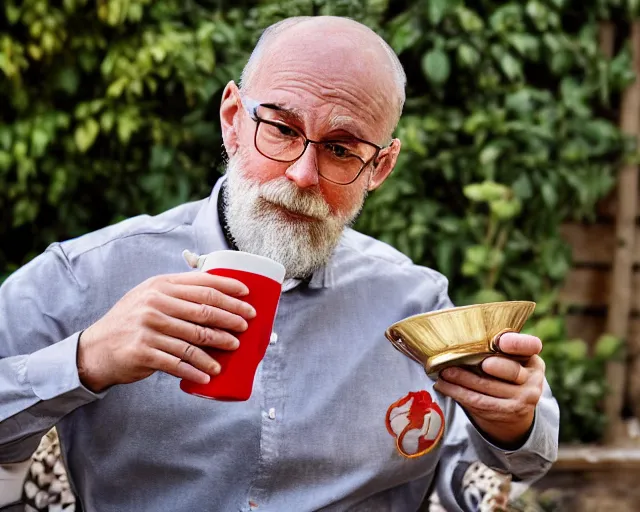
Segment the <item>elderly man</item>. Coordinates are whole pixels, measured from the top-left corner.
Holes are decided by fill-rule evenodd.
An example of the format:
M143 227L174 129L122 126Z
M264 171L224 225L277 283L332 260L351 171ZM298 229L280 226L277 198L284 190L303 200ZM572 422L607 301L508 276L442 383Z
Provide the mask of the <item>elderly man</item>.
M469 509L460 487L459 469L478 459L528 482L545 474L557 454L558 410L545 381L540 339L511 333L499 340L502 351L526 357L525 363L497 356L484 361L485 377L460 369L447 370L434 385L420 366L394 349L382 334L391 323L410 315L451 306L445 278L433 270L417 266L395 250L348 228L360 212L367 192L379 187L394 169L401 142L391 137L403 107L405 75L394 53L375 33L354 21L329 17L287 19L265 31L244 71L240 89L231 81L225 89L219 113L229 168L208 199L184 205L155 217L138 217L70 241L54 245L7 280L0 292L0 464L28 460L43 433L57 424L69 473L83 511L211 511L416 510L434 486L448 511ZM188 395L179 389L176 377L203 383L215 378L221 367L203 348L235 349L239 343L233 332L242 332L256 313L242 298L248 291L239 281L189 271L180 254L185 249L201 254L229 248L260 254L283 263L287 275L270 345L259 369L250 400L228 404ZM411 414L412 406L432 415L432 429L411 432L398 441L398 425L386 417Z

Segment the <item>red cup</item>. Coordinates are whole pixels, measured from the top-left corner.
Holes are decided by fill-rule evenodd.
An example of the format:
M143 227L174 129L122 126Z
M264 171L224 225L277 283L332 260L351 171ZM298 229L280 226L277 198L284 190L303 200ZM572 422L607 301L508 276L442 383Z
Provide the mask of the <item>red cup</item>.
M248 321L248 329L242 333L236 334L240 344L238 349L231 351L216 349L205 350L221 364L221 372L217 376L213 376L208 384L199 384L183 379L180 384L180 388L187 393L206 398L222 401L247 401L251 395L257 366L263 358L270 340L285 273L284 266L268 258L240 251L218 251L198 258L198 268L211 274L232 278L242 282L249 288L249 294L240 299L254 306L257 316Z

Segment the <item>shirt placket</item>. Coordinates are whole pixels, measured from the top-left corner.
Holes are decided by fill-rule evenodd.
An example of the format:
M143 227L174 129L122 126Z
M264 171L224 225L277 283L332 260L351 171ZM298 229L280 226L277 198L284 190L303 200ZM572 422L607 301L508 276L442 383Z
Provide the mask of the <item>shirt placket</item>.
M261 404L260 451L254 478L250 487L245 511L263 510L271 490L271 477L274 472L278 459L279 444L282 438L282 424L285 398L284 383L285 366L284 355L285 345L281 335L280 328L282 324L281 315L278 314L266 353L261 363L261 368L258 377L262 393Z

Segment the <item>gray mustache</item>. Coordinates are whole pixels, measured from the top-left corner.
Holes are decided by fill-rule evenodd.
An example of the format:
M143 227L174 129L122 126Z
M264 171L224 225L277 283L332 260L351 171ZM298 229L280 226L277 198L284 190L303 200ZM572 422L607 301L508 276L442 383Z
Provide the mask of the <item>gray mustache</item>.
M275 180L261 185L259 191L262 198L269 202L285 208L293 212L322 220L326 219L331 213L328 205L323 198L315 194L301 192L294 185L277 180Z

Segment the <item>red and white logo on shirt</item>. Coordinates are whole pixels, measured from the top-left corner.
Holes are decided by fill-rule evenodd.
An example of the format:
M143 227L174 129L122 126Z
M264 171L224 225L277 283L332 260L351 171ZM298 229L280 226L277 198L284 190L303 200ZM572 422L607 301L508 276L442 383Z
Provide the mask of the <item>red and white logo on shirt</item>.
M444 415L440 407L426 390L411 392L390 406L387 412L386 419L387 430L396 440L396 445L400 454L408 458L413 458L421 456L432 450L440 440L443 434L445 424Z

